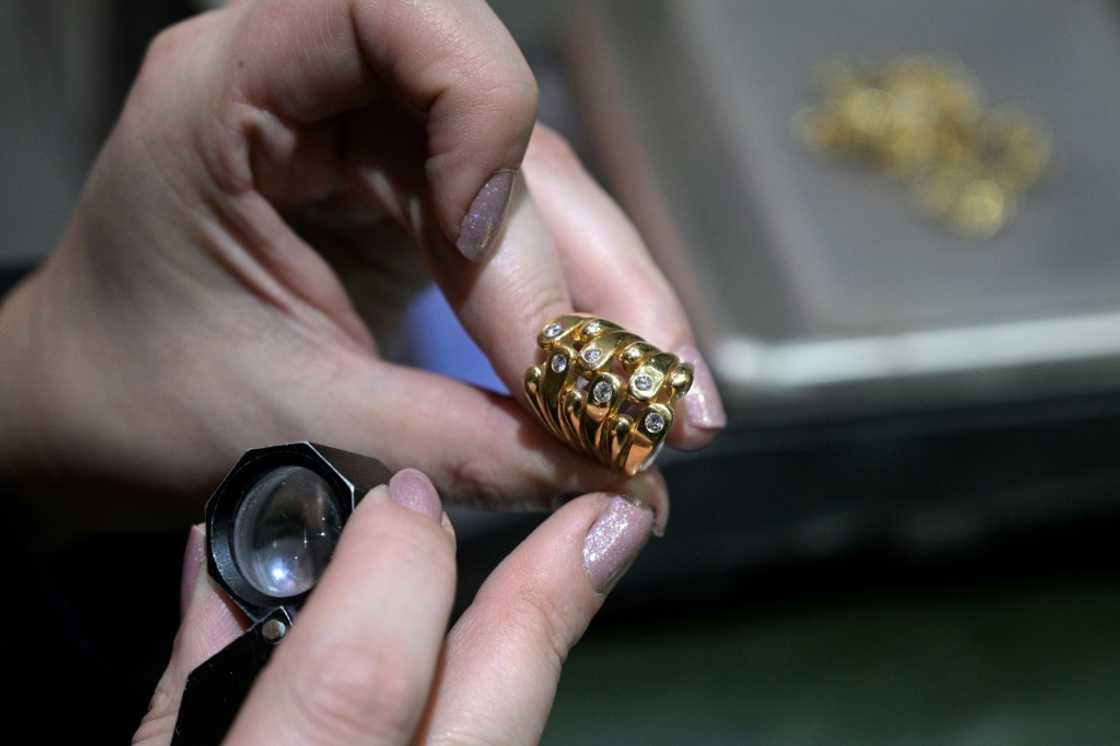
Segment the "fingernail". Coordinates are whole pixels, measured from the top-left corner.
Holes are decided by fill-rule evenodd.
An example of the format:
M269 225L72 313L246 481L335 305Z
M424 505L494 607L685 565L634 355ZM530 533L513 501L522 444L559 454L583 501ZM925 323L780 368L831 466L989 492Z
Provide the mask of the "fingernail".
M390 480L388 488L390 499L397 504L427 516L437 523L441 522L442 510L442 505L439 495L428 477L421 471L411 468L407 468L396 473Z
M654 519L653 512L642 503L616 495L610 502L588 532L583 549L584 566L595 590L601 593L607 592L624 573L637 556L650 536Z
M469 260L475 262L480 261L488 254L501 228L508 210L513 186L517 171L509 169L503 169L494 174L482 187L475 197L462 221L456 243L458 250Z
M180 600L180 617L184 616L194 595L198 578L205 565L205 530L203 524L197 524L190 528L184 554L181 577Z
M685 420L694 427L711 430L725 428L727 421L725 411L713 377L709 368L701 356L697 348L693 346L684 346L677 351L678 357L694 366L693 384L690 391L679 402L684 411Z

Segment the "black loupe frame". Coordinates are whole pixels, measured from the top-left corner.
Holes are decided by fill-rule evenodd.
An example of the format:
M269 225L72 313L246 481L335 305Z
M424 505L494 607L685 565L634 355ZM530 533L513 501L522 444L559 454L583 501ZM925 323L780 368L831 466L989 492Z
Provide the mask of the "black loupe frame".
M216 746L221 743L259 672L263 669L312 589L298 595L280 598L264 594L251 584L241 571L234 553L235 524L240 508L250 490L265 476L284 467L303 466L322 478L329 486L343 528L361 497L375 486L389 483L390 471L376 459L304 441L246 451L215 491L206 506L208 573L253 621L251 628L193 670L187 677L172 738L172 746Z
M376 485L387 484L391 475L388 469L377 460L334 448L305 441L251 450L245 453L215 491L206 506L208 573L230 596L253 622L259 622L281 607L292 619L313 589L297 595L279 598L265 594L251 584L238 564L234 547L236 519L243 502L251 489L263 478L277 469L294 466L307 468L326 481L336 502L340 524L344 527L360 498Z

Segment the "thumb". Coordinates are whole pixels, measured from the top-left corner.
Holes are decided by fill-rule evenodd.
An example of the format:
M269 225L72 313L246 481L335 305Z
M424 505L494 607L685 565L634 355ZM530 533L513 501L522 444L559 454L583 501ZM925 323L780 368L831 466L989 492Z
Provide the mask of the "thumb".
M242 634L247 623L243 615L214 585L205 570L205 528L201 524L191 527L184 557L182 594L183 604L181 625L175 639L169 663L157 685L146 714L133 738L134 746L168 746L171 741L187 676L195 668Z

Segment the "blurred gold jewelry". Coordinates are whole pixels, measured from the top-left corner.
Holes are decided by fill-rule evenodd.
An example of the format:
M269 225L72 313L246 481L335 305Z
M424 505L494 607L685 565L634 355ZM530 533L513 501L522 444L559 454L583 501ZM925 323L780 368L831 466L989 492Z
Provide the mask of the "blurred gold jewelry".
M822 103L798 113L794 124L803 142L813 150L863 160L888 175L912 183L919 206L965 235L978 238L996 234L1009 220L1020 195L1041 179L1051 159L1050 137L1026 115L1005 107L989 108L981 85L960 63L923 56L896 59L876 68L858 68L842 63L833 63L824 74Z
M607 320L584 314L569 314L544 326L536 341L543 352L543 361L525 371L525 390L536 417L560 440L612 469L633 476L653 463L674 421L674 403L688 392L693 382L693 367L674 355L660 351L640 337Z

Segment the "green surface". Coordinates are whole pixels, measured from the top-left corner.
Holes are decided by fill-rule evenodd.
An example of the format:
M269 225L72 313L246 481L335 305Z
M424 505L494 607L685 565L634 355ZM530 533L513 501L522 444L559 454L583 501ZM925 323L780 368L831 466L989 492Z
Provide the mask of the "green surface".
M1104 583L1039 585L998 591L866 596L764 612L736 612L710 621L648 627L622 635L616 629L592 631L569 659L544 744L646 744L887 744L973 746L992 744L1120 744L1120 588Z

